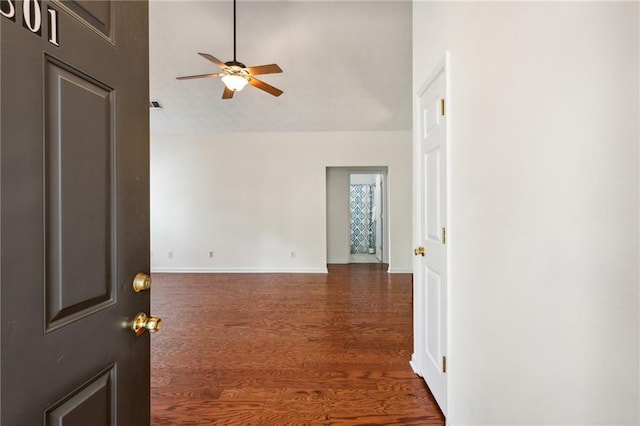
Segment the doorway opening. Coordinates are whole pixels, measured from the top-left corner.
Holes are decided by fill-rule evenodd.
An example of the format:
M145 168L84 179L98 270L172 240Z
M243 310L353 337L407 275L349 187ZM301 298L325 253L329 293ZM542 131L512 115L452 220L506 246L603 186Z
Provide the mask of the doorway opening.
M326 167L327 243L327 263L332 264L365 263L389 263L388 226L386 216L388 209L388 196L386 188L387 174L387 166L378 166L374 167Z
M383 177L382 173L351 172L349 178L349 212L350 234L350 254L349 263L381 263L383 259L383 222L382 183Z

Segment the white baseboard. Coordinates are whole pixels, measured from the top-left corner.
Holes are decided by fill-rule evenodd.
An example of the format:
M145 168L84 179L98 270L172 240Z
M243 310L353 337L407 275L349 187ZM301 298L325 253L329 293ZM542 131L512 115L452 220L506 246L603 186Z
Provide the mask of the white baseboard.
M230 268L220 267L216 268L206 267L151 267L151 273L313 273L324 274L328 273L327 268ZM389 268L387 272L391 274L410 274L414 271L410 269Z
M388 273L397 274L411 274L413 273L413 269L392 268L391 267L388 269Z
M415 353L413 353L411 359L409 363L414 373L419 376L422 377L422 375L419 370L419 369L415 360Z
M183 267L175 267L171 268L163 267L151 268L151 273L234 273L310 273L325 274L329 271L325 268L247 268L221 268Z

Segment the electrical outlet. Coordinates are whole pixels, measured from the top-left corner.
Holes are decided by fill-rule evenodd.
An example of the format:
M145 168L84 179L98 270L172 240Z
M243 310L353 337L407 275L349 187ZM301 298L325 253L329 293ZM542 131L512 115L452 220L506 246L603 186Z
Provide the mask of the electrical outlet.
M168 258L171 259L173 258L173 251L171 250L169 251L168 252Z
M208 254L209 258L213 258L214 256L214 250L213 252L212 250L208 252Z
M291 251L290 254L290 258L296 258L296 253L295 251Z

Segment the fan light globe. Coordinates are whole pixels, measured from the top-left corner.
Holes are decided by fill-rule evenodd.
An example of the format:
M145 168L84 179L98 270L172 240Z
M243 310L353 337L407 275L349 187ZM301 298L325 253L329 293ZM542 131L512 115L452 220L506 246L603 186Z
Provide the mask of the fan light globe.
M227 88L233 91L240 91L248 84L248 80L244 77L239 75L226 75L221 78L223 82Z

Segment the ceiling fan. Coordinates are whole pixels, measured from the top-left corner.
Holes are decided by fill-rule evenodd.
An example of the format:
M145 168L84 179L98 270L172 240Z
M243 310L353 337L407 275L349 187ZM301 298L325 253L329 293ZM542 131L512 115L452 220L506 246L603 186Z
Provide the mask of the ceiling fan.
M222 97L222 99L231 99L235 92L243 89L248 84L264 91L276 97L281 95L283 91L264 82L254 76L265 74L281 73L282 69L276 64L263 65L248 67L236 60L236 0L233 0L233 60L225 63L211 55L206 53L198 53L199 55L212 62L223 70L221 73L213 73L187 76L177 77L178 80L221 77L221 79L225 85Z

